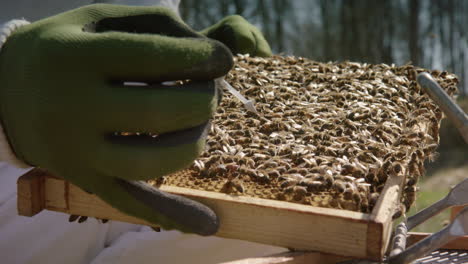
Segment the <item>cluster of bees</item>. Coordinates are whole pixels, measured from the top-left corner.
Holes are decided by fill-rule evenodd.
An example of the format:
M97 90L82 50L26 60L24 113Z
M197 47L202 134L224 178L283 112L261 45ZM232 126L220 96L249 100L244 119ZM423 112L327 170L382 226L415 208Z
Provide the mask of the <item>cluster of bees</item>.
M408 209L414 201L418 179L424 175L424 160L434 158L439 140L438 133L442 112L423 92L416 82L416 75L425 70L409 65L399 66L381 64L377 65L350 62L336 63L319 63L304 58L274 56L267 59L240 55L236 59L235 68L225 77L227 81L248 99L254 100L258 114L248 111L238 99L226 92L214 117L204 153L187 170L165 177L165 184L196 189L285 201L369 213L377 201L387 179L392 174L406 175L406 185L402 197L402 208ZM432 75L451 96L455 93L458 80L455 75L445 72L431 71Z

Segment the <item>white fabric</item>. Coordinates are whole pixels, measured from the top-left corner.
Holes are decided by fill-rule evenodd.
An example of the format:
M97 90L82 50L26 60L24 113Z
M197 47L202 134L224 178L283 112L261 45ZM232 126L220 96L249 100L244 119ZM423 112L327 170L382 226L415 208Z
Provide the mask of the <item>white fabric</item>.
M49 264L59 263L76 264L90 263L94 264L155 263L201 263L205 264L229 261L243 258L260 256L282 252L283 248L275 247L240 241L212 237L208 238L184 234L174 231L164 231L157 233L146 227L112 221L106 224L100 224L94 219L89 219L81 224L68 222L68 216L60 213L44 211L33 217L17 216L16 182L19 176L28 170L13 167L5 163L0 162L0 263L13 264L22 264L29 263L40 264L44 263ZM16 18L23 17L32 21L89 3L92 1L78 0L45 0L41 1L27 0L16 0L14 1L0 1L0 21L6 21ZM159 1L136 1L140 4L156 4L160 2L177 5L179 1Z
M13 264L31 264L42 263L53 264L57 263L78 264L88 263L97 264L125 264L168 263L172 264L183 263L201 263L206 264L223 262L250 257L257 257L282 252L286 249L237 240L225 239L214 237L203 237L185 234L175 231L166 231L156 232L147 227L113 221L103 224L92 218L81 224L68 222L68 215L49 211L44 211L33 217L17 216L16 182L18 177L29 170L11 167L5 163L0 163L0 263Z

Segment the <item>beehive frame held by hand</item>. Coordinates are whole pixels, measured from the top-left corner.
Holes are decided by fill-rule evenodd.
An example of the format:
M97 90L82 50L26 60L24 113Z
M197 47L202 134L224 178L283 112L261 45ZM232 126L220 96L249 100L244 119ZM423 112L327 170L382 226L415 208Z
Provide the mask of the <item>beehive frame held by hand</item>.
M289 146L297 146L299 137L304 144L304 152L287 149L278 152L270 150L258 157L266 167L266 160L271 156L310 155L322 157L320 164L305 156L281 161L290 162L304 170L314 170L311 184L329 171L334 179L350 177L373 187L372 193L366 189L356 198L367 198L374 194L380 195L376 203L363 203L354 211L341 210L331 204L327 208L298 203L266 199L247 195L249 190L223 193L197 188L191 185L175 185L168 182L160 187L164 191L185 196L203 203L212 208L220 218L221 226L216 236L239 239L301 250L310 250L346 256L381 260L389 243L393 216L402 203L408 208L414 200L414 191L418 176L424 174L423 161L432 153L438 142L438 133L441 111L423 95L414 80L417 72L424 71L411 66L396 67L385 65L372 65L355 63L325 64L294 57L249 58L242 55L226 80L256 101L260 115L259 120L245 112L239 113L236 102L225 96L219 108L218 121L229 120L232 124L249 117L253 131L260 124L262 136L249 143L253 143L261 147L263 142L275 146L286 140ZM122 214L94 196L44 170L34 169L18 180L18 206L20 214L31 216L45 209L72 214L143 224L150 224L141 220ZM243 143L233 138L216 138L228 134L220 132L230 131L239 132L244 128L231 127L223 123L213 128L213 136L206 144L215 146L202 155L201 159L222 158L220 152L240 156L238 147L233 150L232 144ZM343 120L347 128L334 130L336 142L346 141L350 146L330 149L323 144L331 139L323 136L331 130L321 123L340 125ZM209 167L199 166L198 175L207 178L228 176L218 165ZM457 77L444 72L433 72L447 90L456 90ZM294 110L298 118L272 122L267 118L278 118L278 112L272 106L279 103L284 112ZM230 166L240 173L243 165L259 164L243 158L262 150L257 148L245 153L242 158L229 157L241 166ZM274 184L281 186L275 190L286 192L287 188L307 189L298 181L298 186L283 186L279 181L279 173L268 175ZM295 94L291 87L295 87L305 94L298 99L298 109L283 109ZM270 130L281 128L276 124L282 124L291 136L280 138ZM328 120L321 120L332 105L336 105ZM196 184L202 179L193 179L193 174L187 174L187 182ZM313 117L320 118L317 125L311 121L306 128L304 121ZM365 162L368 166L355 167L348 158L353 156L355 165ZM361 98L372 104L373 108L364 106ZM227 140L229 146L215 144L221 140ZM358 155L359 150L372 154L365 157ZM264 174L254 177L244 180L266 178ZM258 165L248 169L262 172ZM389 130L381 126L388 123L393 129ZM311 189L308 198L318 194ZM344 160L336 165L331 159ZM367 113L353 113L366 108ZM231 109L234 113L220 113ZM287 170L291 177L295 174L291 170ZM315 136L307 140L304 135ZM356 121L347 124L348 119ZM303 99L306 105L300 104ZM295 200L295 195L289 195ZM350 136L357 135L357 139Z
M377 260L382 258L389 242L392 224L392 217L399 203L399 196L406 176L402 175L389 178L379 199L371 214L367 214L343 210L316 207L286 202L239 196L235 196L224 194L163 185L161 189L168 192L185 196L203 203L212 208L220 218L221 225L217 236L238 239L303 250L311 250L352 257L369 258ZM70 214L101 218L145 225L152 225L142 220L126 215L113 208L94 195L86 192L74 185L42 169L36 168L23 175L18 181L18 211L20 215L32 216L44 210L56 211Z

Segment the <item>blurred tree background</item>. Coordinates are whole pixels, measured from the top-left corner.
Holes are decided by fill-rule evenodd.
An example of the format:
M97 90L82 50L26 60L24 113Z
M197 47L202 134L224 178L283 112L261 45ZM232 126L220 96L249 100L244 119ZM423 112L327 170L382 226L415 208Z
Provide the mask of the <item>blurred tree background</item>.
M292 1L286 0L183 0L181 4L181 17L190 25L196 29L202 29L211 25L227 15L239 14L261 29L275 53L302 56L319 61L338 61L347 60L374 63L401 64L409 63L426 68L446 70L457 74L461 78L460 91L463 95L468 93L468 85L464 81L466 76L468 29L468 0L435 0L431 1L415 0L299 0Z

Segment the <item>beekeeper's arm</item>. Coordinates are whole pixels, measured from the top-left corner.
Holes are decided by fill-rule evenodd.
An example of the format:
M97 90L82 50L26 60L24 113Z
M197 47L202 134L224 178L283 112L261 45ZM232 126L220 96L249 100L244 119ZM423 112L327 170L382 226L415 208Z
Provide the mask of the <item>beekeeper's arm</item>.
M87 191L94 193L123 212L161 225L167 229L174 229L206 235L216 232L217 220L212 211L200 204L161 193L140 182L170 173L188 166L202 151L209 119L216 108L219 98L213 79L223 76L232 66L232 57L228 49L219 42L208 39L190 29L170 10L154 7L136 7L105 5L94 5L84 7L26 25L12 25L11 31L0 52L0 115L4 133L4 144L10 147L9 159L16 159L16 164L44 167L72 182ZM191 80L182 85L168 87L161 82L174 80ZM150 86L127 86L125 82L145 82ZM144 136L122 137L120 132L140 133Z
M202 151L206 126L217 104L218 98L213 79L223 75L233 66L230 51L223 44L205 38L188 28L173 12L161 8L95 5L81 8L20 27L7 40L0 53L0 114L4 132L15 156L27 165L44 167L98 196L123 212L160 224L167 229L175 229L207 235L216 231L218 221L209 208L158 192L138 181L164 175L187 166ZM182 86L166 86L159 84L165 80L193 80ZM122 137L118 132L149 133L152 136ZM149 83L150 87L130 87L123 84L128 81Z

